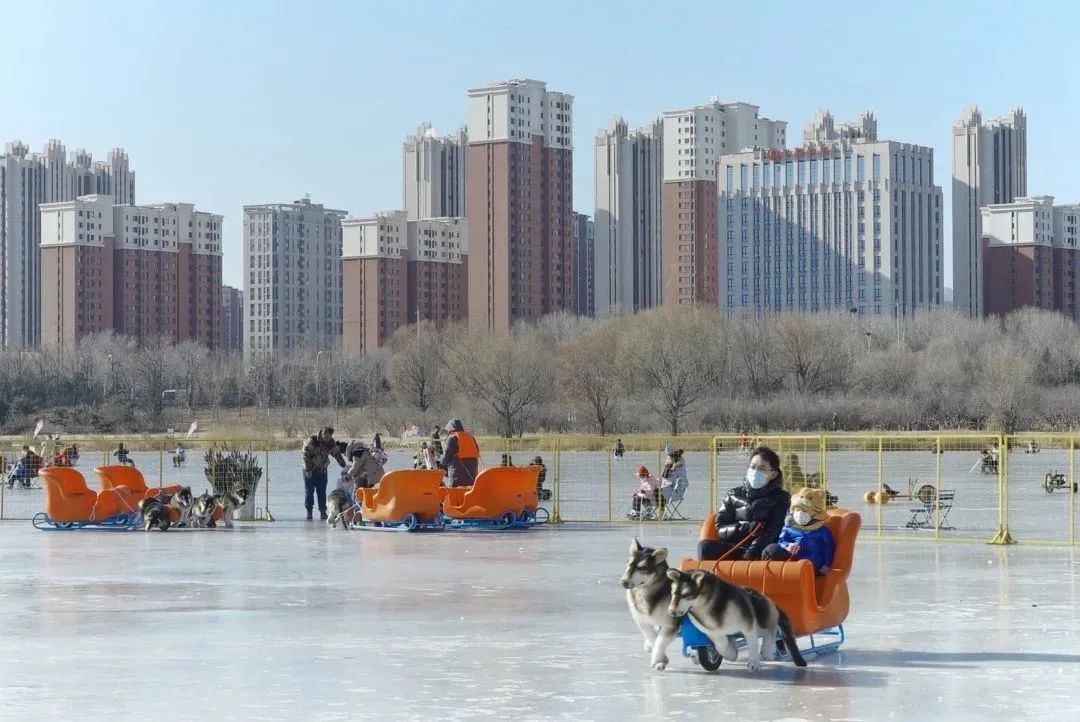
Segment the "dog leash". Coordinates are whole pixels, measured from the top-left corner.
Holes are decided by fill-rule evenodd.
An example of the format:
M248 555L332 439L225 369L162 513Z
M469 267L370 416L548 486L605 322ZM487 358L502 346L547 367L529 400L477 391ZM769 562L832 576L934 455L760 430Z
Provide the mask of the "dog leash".
M759 534L762 524L761 522L755 522L751 529L745 537L733 546L718 559L715 561L710 573L716 574L720 562L725 561L745 544L755 538Z

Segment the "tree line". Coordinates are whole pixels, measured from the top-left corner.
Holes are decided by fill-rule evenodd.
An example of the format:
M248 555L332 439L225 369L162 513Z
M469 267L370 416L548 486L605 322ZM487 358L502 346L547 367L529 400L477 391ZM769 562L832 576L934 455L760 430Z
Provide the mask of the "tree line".
M244 360L239 355L213 354L195 344L143 343L109 333L85 338L74 348L0 352L0 430L23 434L37 417L69 432L160 432L194 417L244 423L268 433L303 434L322 419L337 419L352 435L377 431L396 435L415 423L428 432L454 415L482 432L510 436L536 432L623 433L708 431L750 433L784 431L888 429L917 430L989 429L1009 433L1021 430L1067 430L1080 423L1080 334L1072 321L1059 314L1027 308L1003 318L969 319L951 311L924 312L902 320L834 314L787 314L730 318L715 309L660 309L605 321L558 314L515 327L509 336L478 332L461 325L440 329L429 323L401 328L385 348L355 359L335 349L304 349Z

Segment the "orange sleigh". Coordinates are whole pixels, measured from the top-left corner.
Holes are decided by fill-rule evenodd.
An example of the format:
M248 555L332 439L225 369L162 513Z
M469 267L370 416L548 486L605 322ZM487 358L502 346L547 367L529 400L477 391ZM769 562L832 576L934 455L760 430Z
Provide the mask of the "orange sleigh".
M179 492L182 486L177 484L159 487L148 487L144 477L137 468L127 465L109 465L95 468L101 490L107 490L125 488L137 499L152 498L162 495L171 495ZM171 523L175 524L180 521L180 510L171 507L167 507ZM215 511L215 521L220 519L219 514L220 510Z
M817 576L811 562L804 560L782 562L733 560L711 561L687 559L680 565L684 571L703 570L714 574L732 583L759 591L772 600L788 615L797 636L810 636L811 647L803 653L823 654L838 649L844 638L842 624L848 615L850 603L847 582L852 566L855 543L861 524L861 516L855 512L838 508L828 510L827 527L833 535L836 545L833 563L828 574ZM708 515L701 528L701 539L716 539L715 514Z
M46 530L63 530L89 527L123 529L131 528L138 523L139 515L137 504L140 499L125 488L103 490L99 493L89 489L81 473L71 467L46 467L37 472L45 489L45 511L34 515L32 522L36 528Z
M453 526L495 526L505 528L514 525L530 525L536 521L538 506L536 486L540 471L540 466L521 467L490 467L479 473L472 486L443 489L443 514Z
M398 470L384 474L377 488L363 488L358 490L361 495L358 500L360 516L352 518L359 528L369 528L375 524L384 529L390 528L411 531L421 528L441 528L440 509L440 494L443 472L439 470Z

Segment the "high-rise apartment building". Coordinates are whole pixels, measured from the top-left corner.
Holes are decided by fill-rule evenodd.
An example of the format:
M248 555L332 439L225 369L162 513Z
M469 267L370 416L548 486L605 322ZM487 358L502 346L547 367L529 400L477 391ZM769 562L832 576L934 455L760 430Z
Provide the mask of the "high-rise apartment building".
M20 348L37 345L41 335L41 318L40 205L48 203L70 201L81 195L98 194L110 196L114 203L135 203L135 174L130 169L127 155L120 149L111 150L107 163L94 163L89 153L79 149L68 161L66 149L59 140L50 140L41 154L31 153L26 145L19 141L8 143L0 159L0 347Z
M719 244L720 307L728 311L818 311L858 309L861 314L888 315L941 306L943 293L942 190L933 183L933 149L899 142L843 138L791 150L759 149L723 156L720 161Z
M573 248L572 259L574 278L573 292L574 304L573 311L576 315L591 317L595 316L594 287L594 221L587 215L574 212L573 217Z
M243 347L244 326L243 319L244 314L243 291L239 289L223 285L222 290L222 350L228 353L234 353L242 351Z
M825 143L836 140L864 140L877 141L877 120L871 111L866 111L862 113L857 121L837 124L834 117L830 111L822 108L811 122L804 126L803 139L803 146Z
M253 354L281 352L307 347L322 349L337 347L342 333L342 276L341 267L342 239L341 222L347 213L326 208L305 198L295 202L244 206L244 292L245 314L243 350L247 359Z
M42 341L51 345L72 346L83 336L109 330L143 341L160 337L172 343L191 340L216 350L222 345L221 236L223 216L196 211L190 203L167 203L143 206L115 205L111 196L89 195L70 201L40 205L42 281L41 285Z
M425 123L419 127L416 134L407 138L403 143L404 197L405 209L409 220L437 217L463 217L465 213L465 177L467 134L464 127L454 134L438 136L430 124Z
M468 90L468 134L466 212L468 225L467 304L469 322L472 327L506 333L516 320L533 320L556 310L573 310L572 215L572 96L547 90L544 83L533 80L513 80Z
M981 209L984 305L984 314L1003 315L1023 307L1034 307L1059 311L1076 321L1080 320L1080 204L1056 205L1052 196L1016 198L1012 203L989 205Z
M953 127L952 227L953 241L953 289L955 307L973 317L984 314L981 208L993 204L1007 204L1027 194L1026 114L1016 107L1004 118L984 120L978 108L969 108Z
M464 254L467 250L464 218L408 219L406 211L392 211L361 219L348 218L343 221L343 276L344 280L343 339L346 352L357 355L369 352L387 343L399 327L419 321L432 321L439 327L464 318Z
M786 122L759 117L759 107L745 103L724 103L714 100L706 105L663 113L663 178L661 203L662 229L662 303L669 306L716 305L719 293L717 235L717 164L721 155L750 147L783 147L786 142Z
M624 118L615 118L607 128L598 132L595 141L595 197L593 266L595 315L603 317L632 313L661 305L661 249L662 121L658 119L645 128L630 131Z

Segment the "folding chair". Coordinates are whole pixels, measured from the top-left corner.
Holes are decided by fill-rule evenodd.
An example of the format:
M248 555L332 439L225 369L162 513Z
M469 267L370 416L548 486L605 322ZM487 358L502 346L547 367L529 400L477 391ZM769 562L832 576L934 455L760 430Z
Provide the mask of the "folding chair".
M676 479L675 483L665 489L661 489L661 520L688 520L681 512L679 508L684 499L688 484L684 481Z
M920 506L911 508L911 517L906 525L907 528L920 529L952 530L956 528L946 523L954 503L955 490L942 490L935 495L932 488L927 492L922 491L914 498L920 502Z

